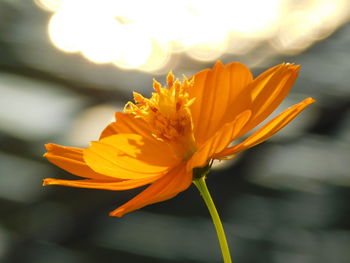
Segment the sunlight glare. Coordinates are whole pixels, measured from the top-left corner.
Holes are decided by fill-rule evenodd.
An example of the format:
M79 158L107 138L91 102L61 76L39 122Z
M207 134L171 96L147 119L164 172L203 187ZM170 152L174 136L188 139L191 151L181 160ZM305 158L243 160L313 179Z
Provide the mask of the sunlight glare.
M62 5L62 1L64 0L34 0L35 4L36 4L41 8L46 11L53 12L57 12Z
M302 51L321 39L325 38L350 18L350 0L307 0L303 1L291 0L230 0L216 0L214 5L212 1L194 0L179 0L175 2L160 0L141 1L137 0L122 1L118 0L33 0L39 7L53 13L48 25L49 37L53 44L60 50L71 53L78 52L93 63L110 63L122 69L136 69L148 72L161 72L173 58L181 54L185 54L195 60L206 62L215 60L228 53L234 55L241 55L258 48L261 44L268 43L274 53L295 54Z
M165 73L163 74L167 73L162 71L168 63L170 61L171 55L170 47L169 46L166 42L164 43L153 41L152 44L151 54L150 55L145 63L138 68L142 71L156 73Z
M274 31L278 25L278 21L280 20L283 13L283 4L286 0L270 0L266 1L256 0L248 0L242 1L238 0L234 0L229 2L230 3L227 7L223 8L224 16L230 17L229 23L231 31L238 33L244 34L248 37L257 38L268 38ZM226 2L223 0L219 0L222 1Z
M79 21L74 15L65 13L57 12L51 18L49 22L48 29L50 39L55 46L63 51L68 52L75 52L79 51L81 42L81 37L77 32L80 30L82 21Z
M348 14L350 6L346 0L320 0L318 1L306 1L302 7L298 11L290 13L285 19L281 25L277 37L272 40L271 43L278 51L287 54L294 54L298 53L312 45L316 41L323 39L333 32L346 18Z
M123 30L121 26L115 21L101 17L89 25L86 25L89 29L85 37L86 40L82 43L81 47L81 51L84 56L93 62L98 63L109 63L116 59L121 55L121 51L119 47L123 40Z

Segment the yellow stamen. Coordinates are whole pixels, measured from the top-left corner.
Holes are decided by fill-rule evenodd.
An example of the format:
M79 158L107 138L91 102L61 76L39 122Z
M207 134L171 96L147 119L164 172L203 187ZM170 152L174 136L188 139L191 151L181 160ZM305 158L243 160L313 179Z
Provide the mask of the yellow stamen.
M169 88L171 88L173 84L175 78L172 72L173 71L170 71L167 76L167 84Z
M146 99L140 94L136 92L133 92L134 101L140 104L145 105L146 103Z
M160 93L161 85L157 80L153 79L153 87L155 91L159 94Z
M129 102L125 105L124 112L131 114L138 118L141 118L148 123L153 136L170 144L177 156L184 159L188 159L195 152L196 148L193 133L193 127L191 113L188 107L194 102L194 98L190 99L189 96L188 91L194 84L194 79L189 80L185 77L183 82L182 82L175 78L172 72L169 72L167 79L167 86L163 87L161 85L158 81L153 80L153 88L156 92L152 94L151 99L144 98L141 94L134 92L134 99L135 103Z

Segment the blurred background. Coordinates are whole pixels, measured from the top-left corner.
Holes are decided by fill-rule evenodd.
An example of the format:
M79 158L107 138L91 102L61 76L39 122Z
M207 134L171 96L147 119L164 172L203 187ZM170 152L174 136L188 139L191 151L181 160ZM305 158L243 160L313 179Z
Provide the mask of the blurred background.
M146 1L92 0L0 0L0 262L51 263L140 262L222 262L220 251L209 215L196 189L192 187L169 201L153 205L128 215L121 219L109 217L107 213L137 194L141 189L123 192L70 188L57 186L41 187L42 179L47 177L76 178L42 159L45 143L52 142L69 146L86 147L91 140L96 140L100 132L131 97L132 91L137 91L149 96L153 76L164 83L165 74L171 69L179 76L189 76L202 69L210 67L219 59L226 63L233 61L243 62L253 70L255 76L267 68L282 62L302 64L300 76L291 93L277 112L311 95L318 101L300 115L296 120L269 141L247 151L231 162L225 162L212 171L207 181L224 223L235 263L269 262L274 263L350 263L350 74L350 0L276 0L214 1L186 0L170 1L150 0Z

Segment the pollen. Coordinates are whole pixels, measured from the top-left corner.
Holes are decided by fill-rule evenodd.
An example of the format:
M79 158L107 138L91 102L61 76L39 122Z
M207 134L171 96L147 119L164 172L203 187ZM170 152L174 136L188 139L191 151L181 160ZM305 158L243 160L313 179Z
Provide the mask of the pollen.
M175 78L171 71L166 78L167 85L163 87L158 81L153 80L153 87L154 91L149 99L136 92L133 93L135 103L129 102L125 105L124 112L135 116L135 118L140 118L147 122L151 131L153 136L160 140L167 142L172 146L176 154L186 159L188 157L195 151L195 144L193 134L193 127L191 113L189 107L194 101L194 98L190 99L188 90L192 88L194 84L194 78L188 79L184 76L182 82L178 79Z

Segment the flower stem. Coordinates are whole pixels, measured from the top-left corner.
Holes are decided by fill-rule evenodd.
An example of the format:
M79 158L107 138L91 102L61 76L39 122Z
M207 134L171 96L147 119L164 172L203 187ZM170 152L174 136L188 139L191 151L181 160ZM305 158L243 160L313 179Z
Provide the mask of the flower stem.
M203 177L193 179L193 183L195 184L204 200L212 218L217 234L221 249L224 261L224 263L232 263L231 257L226 238L224 230L218 213L205 182L205 176L201 176Z

